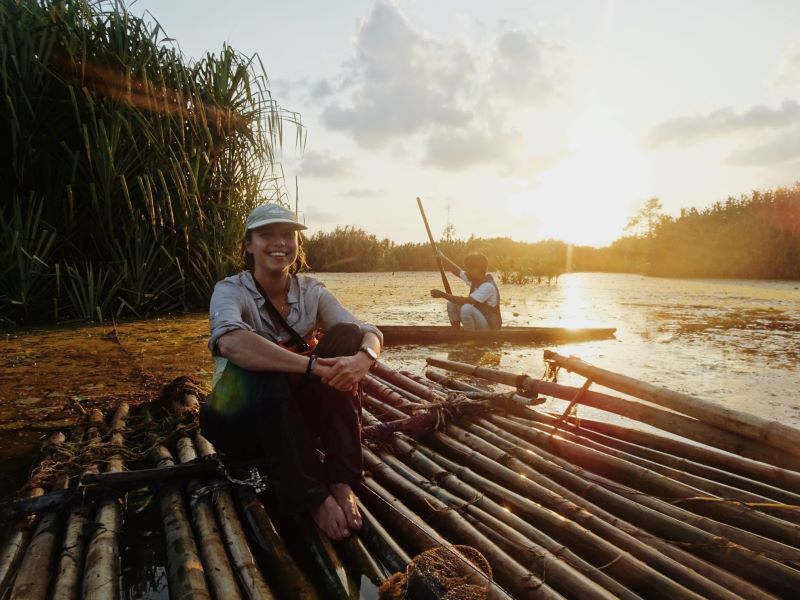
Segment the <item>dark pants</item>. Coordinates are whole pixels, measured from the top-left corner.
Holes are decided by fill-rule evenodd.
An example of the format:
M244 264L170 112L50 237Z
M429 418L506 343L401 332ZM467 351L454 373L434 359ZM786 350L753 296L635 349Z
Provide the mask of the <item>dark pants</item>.
M309 511L321 503L329 494L327 485L331 483L354 483L361 478L363 468L360 437L361 404L359 396L336 390L315 377L308 378L276 372L250 372L229 362L200 413L201 432L227 458L249 458L263 454L267 460L267 472L280 509L285 514L295 514ZM321 357L348 356L358 351L362 338L360 326L353 324L339 324L329 330L318 345L315 354Z

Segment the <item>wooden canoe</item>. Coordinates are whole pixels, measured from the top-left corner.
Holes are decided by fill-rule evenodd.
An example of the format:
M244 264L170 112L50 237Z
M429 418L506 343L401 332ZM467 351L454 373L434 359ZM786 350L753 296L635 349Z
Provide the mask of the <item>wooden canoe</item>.
M612 338L617 328L571 328L549 327L505 327L498 330L486 331L470 331L462 329L457 330L447 326L430 326L378 325L384 336L384 343L390 345L452 343L470 343L489 344L497 342L508 342L524 344L562 342L576 342Z

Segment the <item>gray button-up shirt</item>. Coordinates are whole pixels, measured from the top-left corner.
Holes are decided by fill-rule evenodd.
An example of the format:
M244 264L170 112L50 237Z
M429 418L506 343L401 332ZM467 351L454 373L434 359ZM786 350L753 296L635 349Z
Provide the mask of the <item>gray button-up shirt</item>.
M213 383L218 379L228 361L218 353L217 343L220 337L231 331L240 329L254 332L274 342L289 342L289 336L282 328L274 324L265 307L265 300L257 289L251 271L243 271L217 283L210 301L210 336L209 347L215 360L216 366ZM291 277L288 299L290 310L286 321L301 337L306 338L318 327L325 329L339 323L355 323L362 327L362 331L375 333L382 345L384 337L375 326L362 322L349 312L324 285L320 280L304 275Z

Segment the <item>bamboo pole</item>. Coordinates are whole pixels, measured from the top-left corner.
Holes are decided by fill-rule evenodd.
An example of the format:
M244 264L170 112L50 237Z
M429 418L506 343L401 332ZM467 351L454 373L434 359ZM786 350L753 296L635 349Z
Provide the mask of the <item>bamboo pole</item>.
M713 446L732 453L780 467L800 471L800 461L792 456L788 456L774 448L689 417L647 405L637 401L632 401L596 392L588 391L581 398L582 404L629 418L709 446ZM502 371L451 361L432 358L428 358L426 364L451 371L476 376L498 383L528 390L528 391L570 401L575 397L579 389Z
M346 555L346 558L355 566L362 575L367 577L372 583L378 587L388 578L385 571L370 553L363 541L360 534L353 534L343 540L341 546Z
M34 526L38 520L38 515L28 515L18 520L10 527L4 540L5 544L0 552L0 599L8 588L13 580L18 565L30 540ZM35 498L44 494L44 489L40 487L29 487L26 498Z
M456 476L421 454L407 441L398 436L393 442L393 447L411 468L416 468L420 474L410 481L448 504L458 508L461 514L473 516L481 522L486 522L493 530L502 532L504 538L524 550L523 555L545 574L550 585L568 597L587 597L599 586L604 590L595 592L598 598L607 597L635 598L634 594L560 544L549 538L518 516L488 498L476 489L460 481ZM381 452L380 458L398 471L396 457ZM619 560L620 553L616 548L612 560ZM554 518L564 524L563 518L554 514ZM429 481L422 480L422 475L426 476ZM643 569L643 564L635 561ZM435 481L440 485L429 483Z
M519 478L518 472L523 473L533 481L537 481L600 518L599 524L606 529L605 534L609 540L614 540L622 547L627 547L625 537L619 538L619 529L657 549L671 558L729 590L735 590L748 597L770 597L766 593L737 577L653 536L646 532L618 519L609 513L584 499L583 495L576 494L546 477L542 477L542 473L558 474L562 477L572 478L573 487L580 489L588 483L568 473L560 466L554 467L551 461L538 460L538 455L532 452L535 447L521 439L513 436L483 419L466 428L478 437L481 442L489 442L497 447L488 452L485 445L474 446L469 452L476 452L482 460L485 453L515 470L508 472L505 481L510 485L527 489L531 487L527 480ZM745 550L741 557L736 556L732 562L721 547L714 557L715 561L723 566L750 565L753 553ZM510 452L535 466L537 471L527 470L523 464L510 461L504 452ZM601 489L608 496L623 504L632 502ZM663 515L652 512L644 521L664 519ZM569 518L575 518L579 513L572 511L564 513ZM768 572L774 565L773 561L766 561L765 566ZM641 559L648 554L631 550ZM710 541L705 548L712 548L714 543ZM759 555L755 555L760 562L766 560ZM438 374L432 374L436 378L446 379ZM507 441L501 435L508 436L511 441ZM462 388L472 387L461 383ZM458 455L464 456L463 449Z
M668 408L693 417L720 428L771 446L800 460L800 429L775 421L731 409L716 403L687 394L671 390L603 369L594 366L576 357L566 357L545 349L543 358L569 371L577 373L607 387Z
M639 445L622 439L609 433L603 433L586 427L586 420L581 418L577 424L561 424L559 430L571 434L570 439L579 443L596 443L623 453L627 460L644 466L657 464L664 468L674 469L674 478L720 496L734 497L747 502L767 502L800 506L800 495L756 480L663 451ZM774 512L776 516L796 523L800 521L800 514L796 509L766 506L755 508L769 512ZM530 411L530 415L525 417L532 426L543 428L553 424L557 421L556 417L539 412ZM657 470L656 466L651 466L652 470ZM739 494L739 489L747 494Z
M404 435L398 434L390 440L393 450L405 463L445 489L461 498L457 500L451 495L449 501L413 478L411 480L450 505L467 503L462 510L463 515L469 514L470 505L479 507L493 518L502 521L504 530L510 526L513 533L506 531L506 535L513 538L522 533L526 540L517 540L517 544L522 544L528 554L533 554L537 563L541 560L551 582L554 574L567 585L563 590L557 585L552 586L568 594L585 594L587 584L592 585L598 584L620 597L631 597L631 592L584 560L562 544L557 542L484 495L474 487L460 480L453 471L449 471L424 454L420 454L421 445ZM563 517L531 503L531 520L541 525L542 521L550 521L554 528L560 529L565 526ZM620 550L614 547L610 555L603 556L604 547L594 547L592 552L600 554L599 561L604 558L618 562ZM630 567L645 568L638 560L633 564L623 560L620 566L628 572L636 571ZM381 453L381 458L399 471L392 457ZM364 412L364 418L369 421L376 418L368 412ZM583 578L584 571L595 583ZM378 399L369 399L375 404L380 406ZM480 479L491 486L491 481ZM578 589L570 589L574 585ZM508 491L504 490L500 496Z
M704 447L649 432L582 418L580 422L581 429L588 430L613 437L640 447L673 455L700 465L726 472L733 473L779 490L787 490L795 496L800 494L800 473L721 451L713 448Z
M495 425L493 417L470 426L471 430L475 428L502 451L515 457L508 465L530 477L542 473L568 487L564 494L578 504L582 503L590 510L614 525L608 535L614 535L614 529L630 532L630 523L652 532L661 538L673 540L698 555L770 591L778 590L782 594L797 578L798 572L749 548L734 544L680 518L675 518L637 502L643 497L641 493L629 498L622 495L622 486L606 481L608 488L600 486L590 480L593 475L561 458L554 455ZM642 538L650 538L652 544L657 544L659 538L647 533ZM510 477L507 481L510 485L526 486ZM663 552L668 555L671 545L658 547Z
M619 547L628 549L638 557L643 558L664 572L696 589L698 585L706 587L705 593L712 597L727 597L725 588L750 590L748 596L764 598L769 596L748 583L685 552L617 518L550 480L527 468L524 464L509 462L509 457L502 452L496 454L488 453L496 461L501 462L506 466L500 469L501 476L505 473L505 484L541 501L532 482L537 481L600 518L583 521L580 512L568 509L569 504L557 503L550 507L563 512L567 518L580 520L586 525L616 543ZM709 581L698 580L694 574L682 565L687 566L718 585L709 589ZM458 468L457 475L466 479L472 473L467 469ZM609 492L609 495L626 504L634 506L632 502ZM481 453L470 450L477 458L487 460L482 454L488 449L484 446ZM747 551L742 558L745 564L749 565L752 552ZM665 519L660 513L651 511L649 519ZM510 495L501 488L497 496L509 500ZM646 539L650 545L658 548L659 552L641 544L640 539ZM766 571L770 572L773 561L766 561ZM497 468L498 464L489 460L489 468ZM442 459L438 456L431 456L438 461ZM456 469L450 463L446 468ZM520 439L518 444L528 444ZM472 482L480 488L480 482ZM526 477L519 477L521 471ZM507 469L513 465L514 471Z
M213 500L227 549L243 591L247 597L253 600L263 599L268 600L275 598L274 594L262 574L254 558L250 548L242 525L236 511L234 501L227 486L217 490L213 494ZM211 443L198 433L195 438L195 446L198 453L201 457L208 457L217 453Z
M446 393L435 391L429 387L422 384L379 362L373 366L371 370L373 374L382 379L384 384L390 386L404 397L414 402L422 403L429 402L434 402L446 399Z
M255 542L256 548L260 550L267 570L274 576L276 585L281 596L296 598L303 600L316 600L319 596L310 581L298 566L276 529L265 508L251 488L243 486L236 486L235 491L244 519Z
M52 594L52 600L77 600L80 594L84 552L86 545L88 519L91 506L89 502L71 508L67 521ZM100 437L99 429L103 422L103 414L96 408L89 411L88 416L89 427L86 433L86 441L91 445ZM98 463L91 463L84 471L83 475L90 473L97 473L99 469Z
M211 598L206 582L204 566L200 558L189 518L185 508L182 494L175 484L168 484L160 489L157 497L163 524L166 547L167 569L167 576L171 597L202 600ZM156 445L151 454L159 467L174 465L174 460L168 449L162 445Z
M524 548L530 548L532 543L542 546L538 558L547 562L546 571L552 574L550 565L553 560L562 559L579 573L586 573L591 580L622 598L631 597L631 591L576 554L572 550L540 531L543 522L549 522L552 530L562 531L566 527L578 527L570 522L566 523L561 515L546 509L520 496L510 497L511 491L469 471L466 475L483 490L489 490L507 504L511 500L517 500L516 508L527 514L531 522L537 523L538 529L518 517L503 506L485 496L480 490L462 479L467 469L446 460L421 444L399 433L391 439L392 448L407 464L470 504L474 504L527 537ZM576 535L578 543L589 548L587 552L597 561L610 563L612 571L616 570L626 579L640 582L645 578L639 574L648 569L646 565L582 528ZM381 401L367 397L368 401L379 406ZM368 411L364 415L366 420L375 419ZM556 573L561 565L556 562ZM571 572L565 578L573 578ZM570 590L563 590L569 594Z
M659 475L649 470L606 453L528 427L508 418L495 415L489 418L516 435L554 453L574 464L585 466L594 473L600 473L606 481L611 480L622 484L631 483L639 489L673 500L669 503L628 491L626 495L636 495L638 503L647 503L671 514L703 524L703 528L741 544L800 564L800 528L796 525L754 511L737 503L731 503L705 494L700 490L679 482ZM702 520L691 513L704 515L710 519ZM673 506L678 500L686 509ZM596 475L591 475L591 480L596 480Z
M515 520L513 527L484 509L489 503L479 504L481 500L480 495L465 501L434 483L429 481L406 464L390 453L383 452L378 456L383 463L404 478L412 485L441 501L469 524L468 515L490 526L514 543L518 550L515 554L507 554L543 581L546 577L548 586L558 593L563 593L567 597L586 597L590 595L600 598L611 598L615 596L585 577L579 572L516 529L521 526L526 532L530 532L534 527L525 527L521 519ZM536 536L542 538L541 533L536 532Z
M193 523L200 541L199 548L206 577L210 586L210 590L214 598L236 600L242 597L236 582L235 576L229 562L214 513L208 497L203 496L192 499L189 503ZM178 458L182 464L196 460L197 456L191 438L185 436L178 439L177 444ZM200 480L193 479L188 482L187 490L191 496L203 485ZM167 462L158 466L167 466Z
M57 538L63 524L57 511L49 511L43 515L38 522L36 528L16 573L14 582L9 598L13 600L41 600L45 598L50 582ZM53 449L58 449L66 440L65 435L59 431L50 436L44 446ZM61 475L56 483L55 488L65 488L68 483L67 476Z
M421 403L412 401L390 387L384 382L369 373L364 381L364 391L373 395L388 404L396 408L401 409L410 414L417 410L423 409Z
M119 552L119 536L122 526L122 501L118 498L102 501L98 506L93 522L94 532L90 539L86 557L82 596L83 600L116 600L119 594L120 567ZM121 451L124 444L123 429L129 408L127 403L121 402L116 409L111 422L112 434L109 443ZM123 470L124 464L120 454L115 454L107 461L106 472L118 472Z
M385 520L393 525L417 552L422 552L430 548L441 547L451 553L454 559L469 567L472 563L465 557L446 539L436 530L430 526L400 500L393 495L370 476L366 476L356 488L362 500L370 505L375 512L381 514ZM493 580L490 583L490 600L511 600L511 596Z
M324 589L324 598L332 600L348 600L359 596L355 583L347 571L331 541L310 519L300 518L294 520L301 537L301 543L310 556L315 569L316 574Z
M800 489L800 474L752 460L645 431L604 422L580 418L578 423L561 425L581 437L587 437L643 458L682 470L707 479L724 483L789 504L800 504L800 495L787 490ZM478 388L428 369L425 376L435 383L461 391L470 392ZM528 410L525 416L529 420L551 425L558 421L558 417L539 410Z
M362 518L362 527L360 534L369 548L391 572L397 572L405 569L411 559L375 517L359 497L357 501Z
M730 500L733 504L740 503L743 507L761 512L797 525L800 521L800 497L797 505L788 505L777 500L723 483L701 477L660 462L641 457L628 451L630 448L614 444L614 440L601 436L588 438L575 433L573 427L561 425L557 429L553 426L540 422L508 417L521 425L532 428L551 436L558 434L560 438L576 443L633 464L658 474L665 478L691 487L723 500ZM693 498L700 497L696 494L692 496L684 496L689 504L693 503ZM669 457L662 457L665 462L671 462ZM654 494L659 495L662 490L655 490ZM641 489L647 489L646 485Z
M537 576L479 533L460 516L435 497L413 485L390 468L369 450L365 448L364 453L365 466L375 475L414 501L417 507L424 510L428 519L434 520L449 530L450 534L462 539L479 550L489 560L499 581L519 598L560 598L561 596L546 584Z
M550 534L566 540L570 547L584 555L607 563L606 571L634 592L650 595L653 588L681 596L683 589L688 588L707 597L724 598L731 597L722 586L685 568L685 562L678 562L646 545L636 537L587 510L585 503L576 503L570 495L563 496L543 485L542 478L524 465L513 460L506 460L506 466L500 466L496 461L497 454L486 444L479 444L476 449L461 444L451 435L435 434L436 440L451 451L455 450L465 463L479 467L484 472L491 473L522 495L517 495L503 487L483 482L466 467L455 469L457 474L523 513L542 527L546 522L541 519L541 510L536 503L540 503L568 520L559 527L557 522L546 528ZM463 437L457 427L447 432L458 437ZM436 461L445 464L438 456L430 455ZM488 452L489 459L482 453Z

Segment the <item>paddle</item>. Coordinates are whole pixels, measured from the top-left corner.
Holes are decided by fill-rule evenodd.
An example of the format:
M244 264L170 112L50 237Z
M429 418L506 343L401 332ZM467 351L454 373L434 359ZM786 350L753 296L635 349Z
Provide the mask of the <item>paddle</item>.
M421 199L417 196L417 202L429 239L433 252L435 258L438 265L445 292L452 295L452 292L443 267L442 262L438 255L438 250L429 226L422 204Z

